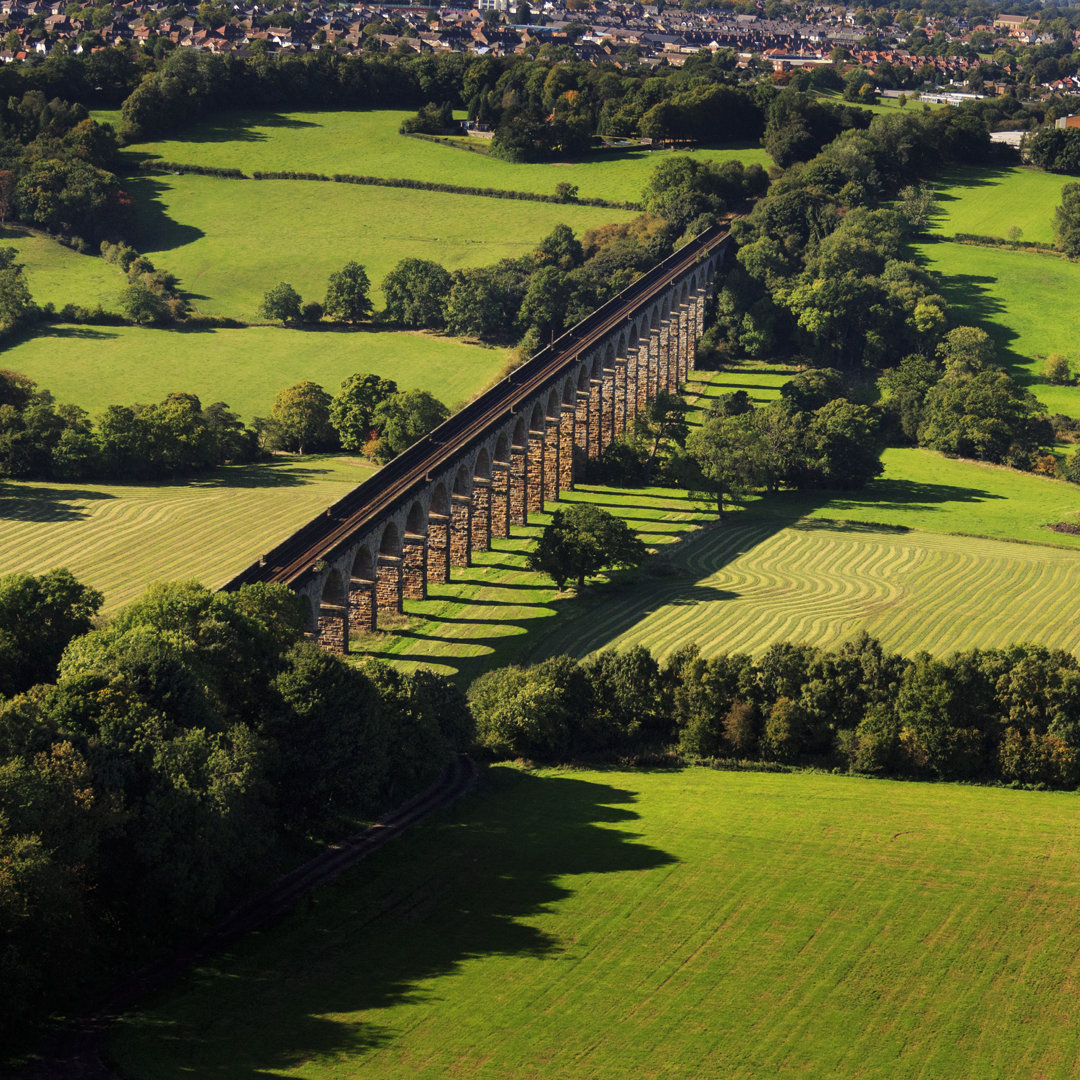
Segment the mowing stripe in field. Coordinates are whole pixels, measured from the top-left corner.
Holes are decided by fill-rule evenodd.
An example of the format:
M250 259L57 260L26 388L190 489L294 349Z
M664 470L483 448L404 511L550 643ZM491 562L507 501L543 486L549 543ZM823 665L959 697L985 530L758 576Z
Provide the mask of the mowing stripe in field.
M774 531L758 524L732 525L685 540L665 559L682 580L662 578L647 581L643 588L613 592L586 615L570 621L536 648L543 653L569 652L580 655L602 647L646 645L659 657L693 641L707 654L736 651L758 653L779 640L804 641L824 647L835 646L862 629L880 638L886 647L908 653L924 649L934 654L1029 640L1080 652L1080 631L1070 613L1080 582L1080 555L1070 552L917 532L902 535L801 526Z
M59 566L66 566L82 581L105 592L107 612L133 598L154 580L194 579L215 587L370 474L372 469L353 460L310 458L305 461L223 469L191 484L135 486L12 482L0 484L0 574L21 571L37 573Z

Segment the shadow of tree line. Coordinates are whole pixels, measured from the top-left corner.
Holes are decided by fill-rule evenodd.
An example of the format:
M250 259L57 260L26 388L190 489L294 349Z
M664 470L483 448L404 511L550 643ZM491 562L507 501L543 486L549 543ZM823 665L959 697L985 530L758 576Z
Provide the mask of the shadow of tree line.
M123 1021L124 1031L141 1042L139 1061L154 1056L153 1075L162 1080L194 1074L226 1080L262 1080L315 1059L339 1060L359 1069L363 1058L391 1044L402 1022L380 1020L379 1012L405 1004L421 1013L437 1006L450 987L423 984L451 977L470 961L498 955L552 959L574 947L523 921L550 912L573 893L566 877L652 870L676 862L675 856L640 842L628 826L637 819L634 791L603 783L496 768L485 773L478 793L379 852L272 931L255 936L185 980L178 993Z

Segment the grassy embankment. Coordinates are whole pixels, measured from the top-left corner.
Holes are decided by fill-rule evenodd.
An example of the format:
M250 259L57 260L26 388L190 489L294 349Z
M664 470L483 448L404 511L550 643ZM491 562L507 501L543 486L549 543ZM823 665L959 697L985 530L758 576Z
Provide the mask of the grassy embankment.
M1074 927L1080 888L1076 795L812 776L711 772L524 771L489 769L478 793L386 848L273 930L247 939L123 1022L110 1051L129 1080L166 1080L195 1075L237 1080L268 1076L326 1080L348 1076L621 1079L628 1076L835 1077L883 1080L1075 1076L1080 1040L1074 1014L1079 968Z

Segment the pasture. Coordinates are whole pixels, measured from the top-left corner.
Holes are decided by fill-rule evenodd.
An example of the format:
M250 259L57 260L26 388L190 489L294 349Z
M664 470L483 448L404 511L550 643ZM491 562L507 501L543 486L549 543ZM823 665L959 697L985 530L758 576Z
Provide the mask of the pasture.
M995 339L1001 358L1052 412L1080 416L1080 391L1075 387L1060 387L1049 384L1042 376L1046 356L1057 351L1066 355L1076 364L1078 360L1076 326L1080 317L1080 264L1056 257L1005 249L936 242L917 246L918 259L930 270L942 276L941 291L952 308L955 321L981 326Z
M354 459L339 459L327 456L225 468L183 484L110 485L7 481L0 484L0 573L23 571L38 573L66 565L80 580L105 592L105 613L131 600L154 581L196 579L209 586L219 585L370 475L373 468Z
M117 310L119 296L128 283L125 275L96 255L82 255L45 235L23 227L10 225L0 228L0 247L11 247L17 251L17 261L24 265L24 276L34 301L41 305L52 303L59 309L70 303L91 309L100 304L105 310Z
M946 174L933 183L940 208L934 219L934 231L946 236L963 233L1006 238L1012 226L1022 229L1022 240L1054 243L1054 211L1061 201L1061 188L1075 178L1050 173L1030 167L1005 167L967 166Z
M94 414L112 404L159 401L172 391L195 392L205 404L222 400L247 420L268 414L278 391L303 380L315 381L333 395L344 378L356 372L371 372L394 379L402 389L427 388L451 407L471 399L498 375L505 362L505 351L424 333L403 333L336 329L298 330L267 326L243 328L181 329L50 325L4 352L4 366L31 376L60 401L77 404Z
M624 153L599 153L586 159L556 163L514 164L486 155L397 134L401 121L411 114L408 110L223 112L194 124L171 139L130 145L126 153L131 158L143 155L171 162L238 169L244 172L303 171L327 174L343 173L552 194L557 183L578 184L581 196L636 202L657 163L672 155L670 151L637 150ZM735 159L768 167L770 158L759 146L706 147L694 152L696 159L720 161ZM473 142L483 149L483 140Z
M352 260L364 265L373 286L372 295L377 307L383 303L379 286L384 276L404 257L431 259L450 269L483 265L527 253L559 223L567 224L579 235L588 228L634 216L628 212L589 207L504 200L430 192L301 181L241 181L191 175L132 178L126 185L135 202L134 246L179 278L181 288L200 312L252 321L266 291L282 280L291 283L307 301L324 300L328 275Z
M121 1022L108 1051L128 1080L213 1076L219 1080L467 1077L619 1080L631 1076L758 1078L833 1077L892 1080L1075 1076L1080 1048L1076 1011L1075 911L1080 898L1080 835L1074 795L799 774L773 775L709 771L525 771L501 766L487 768L477 792L383 849L271 930L245 939Z

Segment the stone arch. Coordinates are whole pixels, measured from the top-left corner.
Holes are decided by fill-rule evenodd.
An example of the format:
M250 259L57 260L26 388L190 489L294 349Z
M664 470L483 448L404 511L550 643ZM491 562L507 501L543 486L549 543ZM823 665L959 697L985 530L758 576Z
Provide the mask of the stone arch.
M497 434L494 445L492 466L491 509L491 537L505 538L509 536L510 514L510 503L509 499L511 455L509 438L505 429Z
M455 472L450 500L451 508L450 537L450 565L466 567L471 565L472 482L473 472L470 464L461 463Z
M481 446L473 460L471 493L472 507L471 544L473 550L486 551L490 549L492 500L492 465L491 456L486 446Z
M427 551L426 580L428 584L446 584L449 580L449 561L451 506L445 483L439 482L432 487L427 516Z
M318 623L318 641L324 648L337 653L346 653L348 649L348 593L344 576L338 568L331 567L324 578L320 595Z
M376 587L377 573L376 560L366 542L357 548L353 557L350 571L349 590L349 626L366 633L376 629L377 621Z
M509 488L509 520L511 524L526 524L528 512L528 483L529 463L528 459L529 441L528 432L524 418L519 415L514 425L510 449Z
M402 582L403 540L402 534L396 523L392 520L386 523L380 537L377 556L376 597L378 610L386 612L399 613L403 611Z
M538 400L533 403L530 413L529 429L527 492L527 505L530 512L543 512L547 484L546 477L548 469L547 452L547 420L543 402Z
M403 538L402 589L403 598L423 600L427 598L427 569L428 547L427 541L428 521L428 512L418 498L411 505L406 516L405 529Z
M615 412L618 354L617 347L619 338L612 337L607 339L601 351L603 380L601 390L601 399L599 415L600 434L598 442L597 457L616 435Z
M590 361L579 362L576 371L576 387L574 393L576 408L573 458L574 462L573 468L575 479L585 475L592 442L592 406Z

